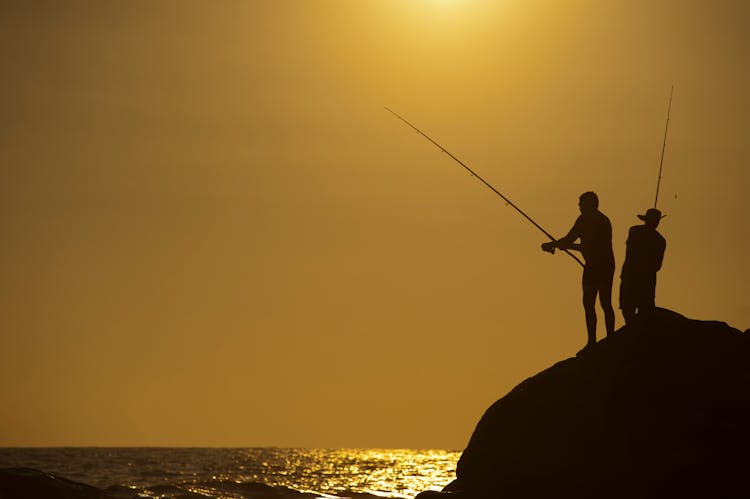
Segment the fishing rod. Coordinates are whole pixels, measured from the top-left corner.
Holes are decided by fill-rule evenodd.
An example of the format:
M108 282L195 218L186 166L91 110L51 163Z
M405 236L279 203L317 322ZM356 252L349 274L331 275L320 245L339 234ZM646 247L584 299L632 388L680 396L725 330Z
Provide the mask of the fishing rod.
M482 182L486 186L503 199L507 204L511 206L543 233L553 241L557 241L554 237L538 224L510 200L463 162L418 128L394 111L387 107L384 108L391 113L397 118L405 123L414 130L428 140L469 172L473 176ZM566 249L562 250L569 255L582 266L585 264L576 256Z
M667 138L668 129L670 118L672 100L674 85L672 85L670 92L669 102L663 142L659 166L659 171L657 181L655 200L654 205L656 209L658 200L659 193L660 183L662 176L662 172L665 149Z

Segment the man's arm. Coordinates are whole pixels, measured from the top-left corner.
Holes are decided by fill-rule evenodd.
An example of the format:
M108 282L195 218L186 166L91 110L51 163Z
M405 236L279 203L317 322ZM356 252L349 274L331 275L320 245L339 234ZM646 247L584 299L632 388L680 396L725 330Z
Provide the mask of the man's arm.
M657 254L656 263L655 261L656 267L656 271L660 270L662 266L666 245L666 240L662 238L660 241L659 249Z
M557 248L565 250L581 250L581 245L574 241L580 238L580 217L579 217L567 235L557 240L547 242L542 244L542 249L547 252L554 253L554 249Z

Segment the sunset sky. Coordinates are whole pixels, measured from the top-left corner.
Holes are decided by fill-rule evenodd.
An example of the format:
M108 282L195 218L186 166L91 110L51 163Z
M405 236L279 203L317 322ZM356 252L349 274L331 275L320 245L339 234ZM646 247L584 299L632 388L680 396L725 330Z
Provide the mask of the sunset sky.
M613 293L615 308L627 230L653 204L670 87L675 87L659 202L667 251L658 279L657 304L695 319L724 321L742 330L750 327L750 195L750 2L741 0L481 0L32 1L3 1L0 17L0 446L239 446L464 448L482 411L524 379L579 351L586 340L578 264L565 255L542 253L543 234L439 150L383 109L393 108L453 152L554 235L564 236L578 214L578 195L593 189L613 224L617 271ZM605 335L600 308L599 339Z

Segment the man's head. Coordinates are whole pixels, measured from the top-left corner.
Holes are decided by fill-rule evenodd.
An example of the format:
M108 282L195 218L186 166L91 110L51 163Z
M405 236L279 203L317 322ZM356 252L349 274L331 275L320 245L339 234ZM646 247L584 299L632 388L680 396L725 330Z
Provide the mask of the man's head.
M658 226L660 221L663 216L659 209L653 208L649 208L644 215L637 215L639 219L645 222L645 225L654 229Z
M598 209L598 203L599 205L598 197L595 192L589 191L582 194L579 198L579 208L582 214L592 213Z

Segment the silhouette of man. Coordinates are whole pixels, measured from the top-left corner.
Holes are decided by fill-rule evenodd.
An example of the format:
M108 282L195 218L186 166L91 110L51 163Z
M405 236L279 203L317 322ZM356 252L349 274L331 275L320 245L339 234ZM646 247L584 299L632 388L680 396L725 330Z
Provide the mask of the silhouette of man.
M667 240L656 230L662 217L661 212L655 208L647 209L646 215L638 215L639 219L643 220L644 224L631 227L626 244L626 254L621 273L621 281L619 303L626 323L630 323L636 314L636 310L640 313L651 311L655 308L656 273L661 268Z
M584 192L579 199L580 215L567 235L560 239L542 244L542 250L554 253L555 248L581 251L585 260L582 282L584 307L588 338L586 349L596 343L596 331L597 319L595 307L597 294L604 313L607 337L614 332L614 312L611 301L611 296L615 263L612 247L612 229L610 221L598 208L599 203L597 195L593 192ZM580 244L574 243L580 238Z

